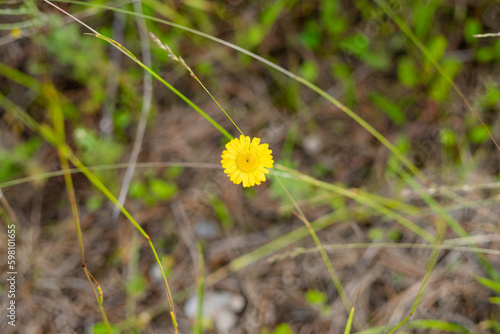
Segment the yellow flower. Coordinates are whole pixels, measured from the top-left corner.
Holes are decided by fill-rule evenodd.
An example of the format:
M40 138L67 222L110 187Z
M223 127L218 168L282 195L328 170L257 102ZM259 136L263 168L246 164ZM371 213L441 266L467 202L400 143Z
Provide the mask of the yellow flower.
M274 163L268 144L260 144L260 138L253 138L251 141L249 136L241 135L239 139L235 138L226 144L226 150L223 151L221 164L225 172L234 184L238 184L243 183L243 187L249 187L256 184L260 185L261 182L266 180L265 174L270 172L265 168L272 168Z

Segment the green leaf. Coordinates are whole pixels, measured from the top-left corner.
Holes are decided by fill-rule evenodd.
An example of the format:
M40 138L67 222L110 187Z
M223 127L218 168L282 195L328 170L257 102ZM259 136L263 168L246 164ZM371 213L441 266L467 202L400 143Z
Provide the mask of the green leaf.
M327 298L326 294L320 291L314 290L308 290L305 295L306 300L312 305L318 306L322 306L323 305L327 302Z
M371 93L369 99L383 112L392 120L399 125L403 124L406 120L405 115L399 106L386 98L382 95L377 93Z
M337 35L343 32L348 27L348 23L346 17L342 16L340 0L323 0L321 3L321 8L320 12L321 18L321 26L326 28L329 33L333 35Z
M181 175L184 169L182 166L172 166L168 168L167 168L165 172L165 177L171 180L175 180L177 178Z
M367 53L369 45L369 39L366 35L362 34L355 34L344 39L340 44L340 48L345 52L349 54L352 54L359 57Z
M479 20L473 17L472 18L468 18L464 26L464 37L467 43L476 44L478 41L478 39L473 37L473 35L482 33L482 26Z
M318 49L321 45L322 36L321 35L321 30L316 21L307 21L303 30L300 34L300 39L303 44L308 48L312 50Z
M491 62L494 58L495 55L493 50L489 47L482 47L478 49L477 48L475 55L476 60L481 63L487 63Z
M371 241L375 241L383 239L385 232L383 228L379 227L373 227L375 228L371 228L368 233L368 237Z
M415 33L420 40L424 39L427 35L432 25L435 12L439 5L439 1L415 1L413 8L413 22Z
M412 87L419 83L420 72L412 59L408 57L404 57L399 60L398 65L398 69L397 71L400 82L404 85L408 87Z
M143 198L147 196L147 189L145 185L142 182L138 181L133 181L130 186L129 193L132 198Z
M308 60L306 60L302 65L300 69L301 74L306 80L311 81L315 81L318 75L319 69L318 70L318 66L315 62Z
M273 332L273 334L294 334L291 328L288 324L284 323L282 323L278 325Z
M147 281L143 276L139 274L140 275L136 275L129 280L126 284L126 289L129 294L138 294L140 295L146 292L147 286Z
M94 212L98 210L102 205L103 201L103 199L101 196L97 195L93 195L86 201L85 205L86 209L90 212Z
M443 321L430 319L423 319L421 320L417 320L409 323L407 327L413 328L431 330L436 330L442 332L442 331L449 332L453 333L466 334L470 333L470 330L460 325Z
M439 75L436 80L432 84L429 94L432 99L437 102L442 102L448 97L448 93L452 85L441 75ZM445 74L453 81L454 77L458 74L461 68L462 64L460 62L450 59L442 63L442 68Z
M489 300L491 303L496 304L500 304L500 297L490 297Z
M447 41L446 36L438 35L431 38L426 46L428 52L429 52L430 56L434 61L439 62L443 55L446 49ZM434 65L426 58L424 61L424 72L428 73L434 69Z
M480 144L488 140L489 138L488 132L486 130L482 125L477 125L471 130L467 133L467 137L469 141L476 144ZM489 128L491 127L487 125L488 129Z
M159 179L153 179L150 183L150 188L153 194L158 198L162 200L166 200L170 198L177 193L178 189L176 185L170 182Z
M474 276L476 280L477 280L484 286L494 291L498 294L500 295L500 282L496 282L487 278L476 276Z
M456 136L455 131L449 128L444 128L440 130L440 140L443 146L447 147L451 147L456 145Z
M91 333L98 334L109 334L108 330L105 324L101 322L93 325L91 329L90 328ZM111 330L112 332L110 333L116 334L120 333L120 331L118 327L114 325L110 324Z
M391 178L397 176L402 167L399 159L393 154L391 154L388 159L387 163L386 172L386 177ZM410 143L409 138L405 135L400 135L397 139L395 145L398 150L403 154L408 152L410 148Z

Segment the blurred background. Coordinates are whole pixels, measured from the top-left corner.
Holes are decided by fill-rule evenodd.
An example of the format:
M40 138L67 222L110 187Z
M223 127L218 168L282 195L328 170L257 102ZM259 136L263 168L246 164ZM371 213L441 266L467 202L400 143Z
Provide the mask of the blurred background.
M432 249L410 246L429 242L400 223L396 219L329 190L276 173L313 226L351 303L356 307L352 332L386 333L409 315L426 273L431 274L416 311L398 333L500 333L500 278L491 274L499 270L499 151L485 129L446 79L452 79L495 138L500 129L499 109L500 37L474 38L474 34L500 32L500 5L497 1L473 0L386 1L390 11L410 28L428 53L426 57L377 2L366 0L294 0L260 1L155 0L121 1L53 2L100 33L121 44L234 136L239 132L189 72L148 36L151 31L189 66L245 134L269 144L276 163L339 187L386 198L385 207L392 208L434 237L440 215L400 175L406 169L388 149L338 107L289 76L227 46L161 22L166 20L238 45L317 85L376 129L419 169L426 179L421 190L467 234L447 225L443 243L463 248L440 250L433 270L427 269ZM38 122L51 125L50 100L58 98L64 117L66 142L87 167L106 166L93 171L114 196L123 198L125 207L150 236L162 260L175 303L179 332L189 334L197 321L196 285L205 278L203 333L343 333L349 315L309 232L296 213L292 201L275 178L249 189L231 183L219 165L226 138L182 99L107 42L84 33L92 32L44 1L0 1L0 188L3 192L1 248L6 255L6 225L17 222L17 325L13 330L2 318L1 333L107 333L96 299L82 269L76 228L57 150L13 113L12 102ZM87 267L102 288L104 309L115 333L174 333L162 277L148 242L100 191L83 174L72 174L83 237ZM0 297L2 311L8 303L4 285ZM1 273L7 272L7 257L0 256ZM138 163L133 171L126 172L134 161Z

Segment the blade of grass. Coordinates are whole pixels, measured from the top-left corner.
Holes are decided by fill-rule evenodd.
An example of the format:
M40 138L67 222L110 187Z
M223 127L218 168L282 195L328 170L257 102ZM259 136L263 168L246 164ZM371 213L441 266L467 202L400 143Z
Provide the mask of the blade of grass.
M332 251L352 249L369 248L386 248L390 249L394 248L399 249L432 249L435 245L419 243L417 244L409 243L354 243L344 244L324 245L325 251ZM475 247L468 247L442 244L438 246L438 250L444 250L479 253L496 255L500 255L500 250ZM272 263L281 260L294 258L301 255L319 252L315 246L314 248L296 248L290 251L271 257L267 261Z
M345 331L344 329L344 334L349 334L351 332L351 328L354 316L354 312L355 310L354 306L353 306L350 311L348 320L346 326Z
M394 219L402 225L415 233L424 239L430 242L434 242L434 237L429 233L412 222L408 219L395 212L392 210L357 192L345 189L339 186L334 185L321 181L309 176L284 166L278 164L274 167L280 171L288 173L291 177L334 192L346 197L350 198L360 203L370 207L381 213L381 214Z
M387 334L393 333L405 323L409 320L409 319L414 313L419 304L425 289L435 266L437 262L439 253L439 246L443 239L446 227L446 223L439 218L436 222L436 236L433 249L430 257L428 263L427 267L426 272L414 303L410 312L408 316L406 317Z
M218 106L222 110L225 115L242 135L244 134L233 120L226 111L219 103L206 87L203 84L195 74L193 71L182 58L175 55L170 48L166 43L162 43L154 34L150 32L150 35L160 48L168 52L170 58L171 58L175 61L179 62L181 65L187 69L191 76L193 78L197 81L206 92Z
M312 227L310 223L301 209L297 204L295 200L291 195L288 190L281 181L279 177L271 170L274 177L278 182L283 190L294 206L296 210L295 214L304 224L307 228L316 245L317 248L325 264L336 289L347 312L352 306L339 278L338 277L332 264L327 254L324 249L323 245L319 239L315 231ZM361 328L359 324L356 323L357 327Z
M446 210L431 196L425 192L420 193L422 199L443 219L458 236L464 238L470 236L467 232ZM476 254L478 259L481 264L485 269L492 279L500 280L500 276L494 267L483 254ZM417 182L410 176L403 171L403 176L411 187L416 190L420 188Z
M203 251L202 246L200 242L198 242L197 245L199 264L198 275L197 279L198 301L198 307L196 320L195 331L196 334L203 334L203 307L205 287L205 265L203 255Z
M111 334L112 330L106 313L103 306L103 300L102 289L97 281L89 271L86 264L81 227L80 223L77 203L72 178L70 173L64 173L64 178L72 212L73 218L76 228L81 257L81 265L92 289L100 310L107 332ZM55 134L59 142L65 142L64 117L58 93L51 83L47 83L43 85L44 96L47 100ZM67 158L59 147L57 147L59 158L61 163L62 171L64 172L69 170L69 164ZM94 287L93 282L97 285L97 292Z

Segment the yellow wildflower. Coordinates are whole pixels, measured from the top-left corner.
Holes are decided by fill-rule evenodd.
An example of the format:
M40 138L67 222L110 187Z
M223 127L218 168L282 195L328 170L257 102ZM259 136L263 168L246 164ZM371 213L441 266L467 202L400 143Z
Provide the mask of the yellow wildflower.
M240 135L240 138L235 138L226 144L226 150L223 151L221 164L225 172L234 184L238 184L243 183L243 187L250 187L256 184L260 185L261 182L266 180L265 174L270 172L265 168L272 168L274 161L268 144L260 144L260 138L253 138L251 141L249 136Z

